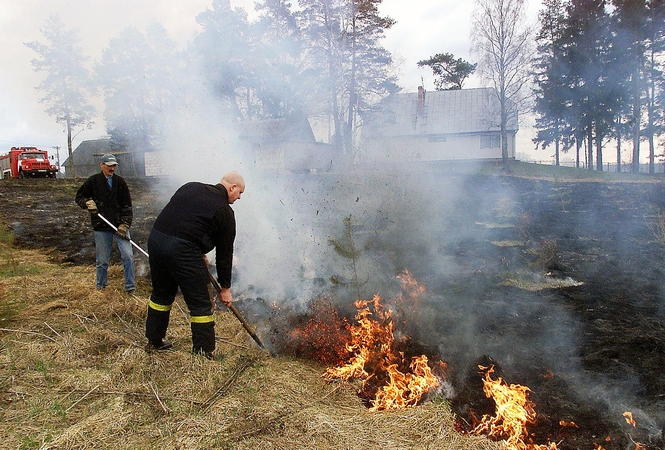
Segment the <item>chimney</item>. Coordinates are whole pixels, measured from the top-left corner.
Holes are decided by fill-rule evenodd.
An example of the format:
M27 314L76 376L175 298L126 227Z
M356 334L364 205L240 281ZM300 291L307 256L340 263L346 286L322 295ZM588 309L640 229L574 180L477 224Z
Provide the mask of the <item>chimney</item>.
M424 113L425 93L423 86L419 86L418 89L418 98L417 111L418 115L423 115Z

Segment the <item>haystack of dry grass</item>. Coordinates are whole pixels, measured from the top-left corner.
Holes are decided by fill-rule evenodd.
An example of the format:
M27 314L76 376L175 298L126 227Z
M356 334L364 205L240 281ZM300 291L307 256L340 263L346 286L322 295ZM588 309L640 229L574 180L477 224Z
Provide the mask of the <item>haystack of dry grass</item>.
M453 431L453 417L446 402L429 402L419 407L392 412L370 412L361 404L352 385L323 382L321 375L325 368L312 363L268 354L259 349L230 312L216 312L219 361L191 355L189 319L181 299L173 309L168 337L175 343L174 351L151 354L144 352L143 326L150 287L140 278L136 297L123 292L121 268L110 268L110 286L103 292L94 289L94 267L54 266L39 252L14 249L8 242L0 243L0 387L1 447L20 449L297 449L424 449L495 449L500 446L481 437L465 437Z

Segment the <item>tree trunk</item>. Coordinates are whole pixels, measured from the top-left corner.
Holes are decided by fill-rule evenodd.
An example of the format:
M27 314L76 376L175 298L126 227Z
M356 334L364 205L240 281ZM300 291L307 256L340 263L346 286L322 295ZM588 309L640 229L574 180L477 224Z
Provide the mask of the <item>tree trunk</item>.
M500 106L501 110L500 112L501 116L500 123L501 147L502 154L503 170L506 174L511 172L508 151L507 126L507 100L505 95L505 91L500 92Z
M648 66L645 71L648 81L646 90L647 98L647 118L648 120L647 133L649 144L649 174L655 174L655 157L654 128L654 121L656 96L655 79L658 74L656 70L656 55L655 46L659 38L652 32L649 38L650 43L649 62ZM651 18L654 23L658 20L655 15L657 5L653 4L650 6ZM656 31L653 23L651 30ZM665 13L665 8L661 10ZM661 33L663 31L661 26Z
M503 167L503 171L507 173L511 172L509 159L508 152L508 145L507 134L504 126L502 126L501 137L502 155Z
M328 42L328 72L330 88L331 109L332 109L331 113L333 117L334 133L334 146L338 153L339 157L341 157L343 153L343 133L338 101L337 76L337 72L335 67L336 63L332 48L332 43Z
M597 129L596 131L596 160L597 170L599 171L603 171L603 167L602 166L603 162L602 153L602 138L601 134Z
M344 136L345 146L345 153L347 157L353 158L353 127L355 110L356 94L356 35L357 31L356 24L356 13L355 8L352 12L351 59L351 67L349 84L348 113Z
M590 124L587 130L587 141L588 153L587 155L588 159L587 164L587 169L591 171L592 169L593 171L593 132L592 127Z
M560 123L557 119L555 131L556 129L555 144L555 164L556 166L560 166L560 141L561 137L560 128Z
M654 135L654 108L655 110L654 102L655 88L653 82L653 76L650 76L649 86L646 90L647 96L647 127L646 132L649 145L649 174L653 175L655 172L655 150Z
M617 173L621 173L621 137L622 139L620 128L621 123L621 119L619 117L616 130L617 146Z
M72 171L72 178L76 179L76 166L73 155L72 144L72 130L71 121L68 115L66 119L67 137L68 153L71 167Z
M580 169L580 141L579 139L575 139L576 147L576 168Z
M636 174L639 173L640 155L640 105L639 70L636 69L633 75L633 144L632 167L632 173Z

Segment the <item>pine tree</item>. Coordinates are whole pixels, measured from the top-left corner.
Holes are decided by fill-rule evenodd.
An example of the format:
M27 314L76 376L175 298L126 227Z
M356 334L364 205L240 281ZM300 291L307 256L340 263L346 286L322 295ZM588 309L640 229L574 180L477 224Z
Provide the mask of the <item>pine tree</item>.
M324 82L319 85L322 96L326 98L327 114L332 118L333 126L332 140L340 155L350 163L354 150L354 135L364 112L384 96L397 91L396 78L391 74L392 58L389 52L379 44L385 33L395 22L392 18L382 16L377 12L382 0L299 0L301 10L298 17L308 43L305 50L312 73Z
M419 67L428 66L432 69L434 75L438 77L434 82L436 90L459 90L463 88L463 84L466 79L476 71L477 64L473 64L466 61L461 58L455 59L454 55L450 53L444 53L433 56L426 60L422 60L417 63Z
M97 79L103 90L106 105L105 116L108 131L115 143L133 148L149 149L161 139L160 124L160 114L168 109L175 89L172 77L176 67L176 46L162 26L154 24L146 35L133 27L125 28L117 37L110 40L108 47L103 50L101 60L96 67Z
M286 0L264 0L255 4L259 16L257 21L251 25L251 53L248 63L249 72L245 103L247 110L247 117L256 119L279 118L301 114L311 96L312 82L306 76L306 70L302 53L302 42L301 35L291 3Z
M562 0L544 0L543 5L543 10L539 13L540 29L537 36L538 54L534 66L535 87L534 91L536 95L534 109L537 115L536 120L537 135L534 139L534 143L538 144L544 149L553 143L555 147L555 165L560 165L561 144L565 140L564 149L574 140L570 136L566 136L564 128L568 122L569 91L566 84L566 72L561 61L563 28L565 23L565 10ZM577 155L577 165L579 168L579 155Z
M247 84L247 56L250 52L249 25L246 11L241 8L232 8L229 0L213 0L211 9L207 9L196 17L197 23L203 27L202 33L197 36L189 50L192 61L201 70L205 73L210 86L211 92L225 102L228 112L234 119L242 120L246 118L240 108L239 96L242 96L242 90Z

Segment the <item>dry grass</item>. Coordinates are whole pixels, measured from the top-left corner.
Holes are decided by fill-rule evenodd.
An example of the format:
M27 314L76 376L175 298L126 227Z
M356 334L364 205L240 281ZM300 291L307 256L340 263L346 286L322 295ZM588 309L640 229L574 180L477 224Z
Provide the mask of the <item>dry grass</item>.
M583 283L575 280L570 277L562 278L555 278L543 273L518 270L518 271L507 273L499 285L506 286L512 286L529 291L539 291L547 289L557 289L582 285Z
M140 278L136 297L123 293L121 268L110 268L111 285L104 292L94 290L94 267L53 266L40 252L13 249L7 241L0 244L0 266L13 265L22 269L0 275L1 304L0 327L0 417L3 423L0 433L0 447L16 449L338 449L496 449L500 446L481 437L462 436L453 430L453 417L447 403L435 400L419 407L392 412L370 412L361 404L351 384L325 383L321 377L325 367L285 357L273 357L259 350L230 312L216 313L219 361L191 355L188 316L180 299L173 309L168 337L175 343L174 351L148 355L144 350L143 330L149 286Z
M649 215L645 215L645 221L648 227L652 233L657 242L661 243L665 243L665 211L660 209Z

